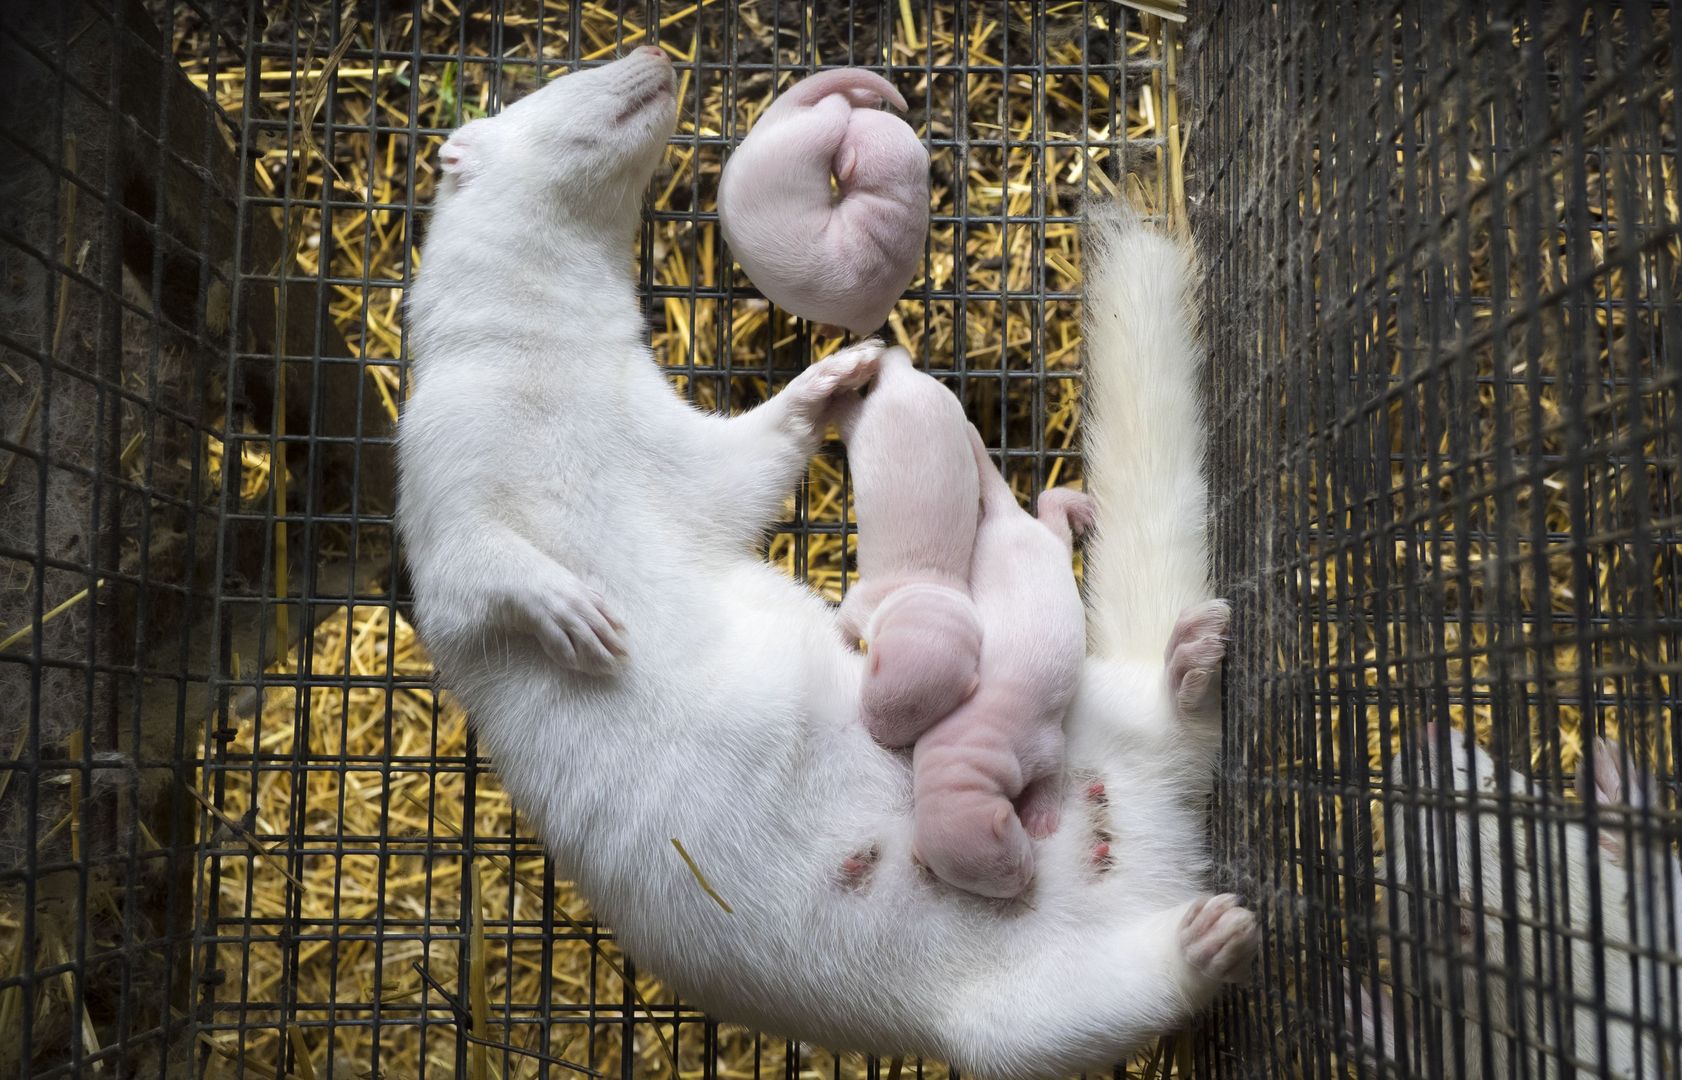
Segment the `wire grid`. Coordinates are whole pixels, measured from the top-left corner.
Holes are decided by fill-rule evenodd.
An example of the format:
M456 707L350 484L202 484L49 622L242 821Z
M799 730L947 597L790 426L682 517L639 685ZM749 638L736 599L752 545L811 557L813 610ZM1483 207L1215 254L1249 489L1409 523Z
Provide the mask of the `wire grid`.
M1021 492L1079 479L1075 223L1088 169L1119 175L1130 152L1155 160L1161 198L1163 140L1136 119L1163 64L1132 13L1113 5L1011 2L801 4L747 3L251 5L222 29L187 19L177 47L193 76L236 116L245 210L276 218L292 258L260 266L243 251L243 280L284 295L305 291L306 345L230 350L229 382L251 365L311 403L302 428L285 428L285 402L263 417L227 412L221 510L221 565L258 565L257 576L218 575L218 704L202 761L201 790L218 811L201 853L193 1019L199 1067L209 1074L568 1076L561 1058L622 1076L667 1075L672 1053L690 1076L886 1075L890 1067L716 1025L680 1003L620 953L509 806L461 713L438 690L406 620L406 585L389 588L389 495L366 477L389 452L388 429L364 421L405 394L397 300L414 273L436 149L451 128L559 73L655 40L675 55L681 118L639 239L656 351L683 392L705 408L746 409L799 372L820 350L807 326L767 307L723 251L713 211L718 167L773 91L821 66L871 65L903 89L931 152L937 191L925 272L896 310L889 329L960 395ZM840 454L828 447L767 548L770 558L834 597L843 589L852 550ZM242 43L241 67L207 79L196 49L224 28ZM358 371L348 429L323 420L334 371ZM349 480L327 484L333 454L349 455ZM250 654L230 645L240 627L258 628ZM943 1067L906 1064L905 1075L945 1076ZM306 648L285 649L304 626ZM351 564L327 580L325 563Z
M1206 1062L1214 1075L1560 1076L1592 1073L1618 1020L1646 1035L1659 1055L1624 1075L1675 1076L1682 1065L1676 877L1648 881L1597 856L1598 840L1675 855L1682 732L1678 725L1679 568L1678 125L1681 30L1664 4L1286 3L1211 5L1192 83L1201 118L1193 127L1212 363L1214 530L1218 585L1236 600L1224 771L1215 806L1217 858L1238 868L1268 925L1255 993L1227 1002L1207 1026ZM1637 809L1598 807L1574 795L1572 778L1595 733L1615 736L1657 783L1657 801ZM1503 768L1495 783L1456 793L1438 768L1416 784L1422 742L1444 755L1470 731ZM1350 974L1368 994L1393 993L1397 1048L1387 1056L1347 1020ZM1636 939L1619 929L1616 888L1650 886ZM1621 973L1646 988L1637 1008L1617 1010L1606 989ZM1567 882L1563 863L1575 849L1599 870ZM1478 833L1443 828L1449 814L1477 822ZM1398 875L1401 848L1418 874Z
M160 1075L183 1040L189 987L196 829L185 797L214 666L203 633L216 540L210 364L231 345L225 306L235 283L223 226L238 217L238 186L203 166L225 148L226 129L212 110L169 91L177 72L165 35L139 5L68 3L0 8L0 336L0 692L6 719L0 726L0 1075L77 1076L121 1062ZM207 65L226 57L229 42L205 39Z

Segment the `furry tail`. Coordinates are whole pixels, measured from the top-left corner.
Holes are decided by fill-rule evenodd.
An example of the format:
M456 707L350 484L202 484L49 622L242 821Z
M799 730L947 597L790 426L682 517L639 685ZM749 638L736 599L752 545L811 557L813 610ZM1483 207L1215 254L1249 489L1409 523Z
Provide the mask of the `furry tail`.
M1177 618L1184 608L1210 598L1206 527L1208 496L1203 470L1207 432L1200 394L1203 354L1196 339L1195 260L1189 244L1149 228L1130 208L1118 202L1089 205L1084 243L1086 371L1084 441L1086 489L1096 500L1096 520L1085 563L1092 650L1101 657L1160 663Z
M874 107L885 101L901 112L907 111L907 103L895 86L876 72L858 68L845 68L820 72L800 81L779 96L767 111L767 117L774 110L813 105L824 98L837 93L845 95L853 106L864 108Z

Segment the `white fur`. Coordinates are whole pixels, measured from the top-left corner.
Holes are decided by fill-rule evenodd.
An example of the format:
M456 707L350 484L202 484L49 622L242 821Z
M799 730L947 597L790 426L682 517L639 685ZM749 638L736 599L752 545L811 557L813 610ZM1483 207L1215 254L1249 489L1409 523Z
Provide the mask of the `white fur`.
M1053 1075L1102 1066L1186 1020L1254 950L1253 921L1233 951L1177 929L1205 888L1207 849L1200 818L1212 779L1213 724L1176 721L1162 661L1172 614L1142 631L1156 639L1149 655L1123 651L1109 633L1107 657L1088 661L1067 723L1079 749L1070 764L1107 784L1113 870L1094 874L1085 830L1066 828L1041 843L1032 907L983 901L922 877L909 859L910 777L906 760L874 745L856 717L861 660L843 645L835 614L817 595L762 563L753 546L800 475L817 436L824 364L768 404L736 418L701 414L675 396L646 346L630 256L639 200L674 120L669 102L614 124L626 101L668 68L642 50L611 66L558 80L476 130L433 217L409 313L417 382L400 427L401 526L415 585L420 628L449 685L462 697L514 800L630 953L714 1016L839 1049L927 1054L991 1076ZM1131 222L1102 223L1089 320L1130 324L1131 334L1095 333L1091 367L1113 398L1153 393L1155 409L1132 418L1101 408L1099 495L1111 520L1183 514L1184 528L1126 535L1113 529L1101 559L1152 565L1181 600L1205 600L1201 483L1194 468L1148 479L1178 453L1195 463L1200 440L1185 256ZM622 620L627 657L616 675L591 678L557 664L495 604L564 566ZM1110 625L1169 602L1160 585L1110 573L1096 614ZM874 841L882 856L868 882L849 890L835 880L845 856ZM669 841L679 837L734 913L704 895ZM1117 538L1163 544L1168 550L1124 551ZM1121 339L1150 343L1154 353L1116 347Z
M1490 756L1458 730L1446 732L1451 768L1443 769L1436 730L1431 729L1391 770L1397 791L1420 791L1419 804L1395 797L1386 818L1387 862L1399 888L1381 910L1401 947L1401 964L1391 975L1410 988L1419 982L1415 970L1423 958L1425 986L1397 1000L1387 987L1372 993L1370 977L1344 987L1345 1010L1370 1054L1425 1066L1440 1057L1446 1075L1461 1080L1492 1080L1518 1074L1505 1032L1519 1037L1518 1052L1539 1079L1578 1075L1564 1063L1575 1060L1619 1080L1675 1076L1676 1062L1655 1038L1651 1025L1669 1026L1673 1012L1668 965L1648 959L1632 960L1632 951L1674 953L1677 913L1652 906L1678 876L1676 861L1666 845L1626 845L1617 817L1654 796L1647 784L1625 785L1629 771L1615 742L1596 740L1596 774L1579 776L1579 791L1604 808L1598 840L1579 822L1528 828L1518 816L1535 813L1533 806L1514 806L1510 835L1504 839L1497 811L1502 786L1519 801L1541 787L1519 772L1503 772ZM1417 1036L1421 999L1436 1019L1440 1042ZM1451 792L1459 808L1448 817L1430 807ZM1606 941L1603 972L1596 972L1595 924ZM1626 1018L1637 1014L1646 1022L1639 1064L1636 1033ZM1596 1013L1610 1010L1603 1052ZM1515 1010L1506 991L1515 983L1524 987ZM1411 944L1422 939L1434 945L1420 958ZM1569 984L1553 984L1567 963L1572 971ZM1453 890L1451 907L1430 901ZM1515 883L1510 893L1502 881L1509 868ZM1638 1001L1633 965L1644 989ZM1544 923L1540 941L1531 924ZM1455 824L1451 857L1449 819Z
M1189 323L1195 309L1193 256L1185 244L1143 228L1122 203L1090 209L1083 266L1088 295L1101 301L1086 313L1085 338L1089 358L1085 390L1085 488L1098 504L1094 534L1087 538L1086 585L1091 607L1090 637L1097 654L1156 661L1182 611L1208 598L1207 491L1202 471L1207 438L1197 376L1204 361Z

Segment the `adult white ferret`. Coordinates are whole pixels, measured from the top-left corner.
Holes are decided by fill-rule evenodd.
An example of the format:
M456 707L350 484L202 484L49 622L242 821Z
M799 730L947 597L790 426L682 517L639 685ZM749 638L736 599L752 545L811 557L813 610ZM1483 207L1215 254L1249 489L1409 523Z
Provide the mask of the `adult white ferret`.
M1202 433L1186 251L1111 211L1089 233L1091 381L1088 482L1100 508L1092 603L1102 655L1088 661L1068 720L1071 762L1107 785L1112 870L1094 872L1086 830L1067 828L1040 843L1032 905L985 901L928 879L911 860L909 764L873 743L857 717L862 659L844 645L833 610L816 594L765 564L755 549L817 444L830 402L870 377L878 345L852 349L812 366L767 404L735 418L699 413L674 393L646 344L631 251L641 197L675 123L670 64L657 49L643 48L608 66L565 77L451 138L410 315L416 383L401 424L401 530L413 573L419 626L447 682L461 696L516 803L628 952L713 1016L838 1049L935 1056L988 1076L1038 1076L1102 1067L1184 1020L1247 968L1258 938L1254 917L1229 896L1209 898L1202 817L1217 741L1214 676L1226 609L1209 601L1203 530ZM880 853L864 880L844 882L836 868L864 843ZM703 893L670 842L679 837L733 913ZM1168 674L1163 647L1200 665ZM1202 612L1170 643L1177 613Z
M1521 773L1504 769L1461 730L1440 731L1428 723L1416 737L1411 754L1397 755L1391 769L1392 790L1417 792L1426 798L1386 800L1386 837L1397 893L1381 910L1384 936L1397 935L1401 961L1390 972L1404 991L1345 976L1344 999L1348 1030L1361 1032L1363 1052L1382 1061L1425 1070L1434 1061L1451 1080L1493 1080L1522 1074L1544 1079L1591 1074L1616 1080L1678 1076L1673 1021L1676 1005L1667 956L1674 955L1682 917L1682 872L1667 841L1624 831L1619 820L1664 810L1657 787L1614 740L1596 738L1593 770L1588 755L1579 761L1577 793L1603 812L1594 833L1573 815L1560 814L1532 830L1516 819L1505 838L1497 810L1502 789L1523 800L1540 786ZM1516 818L1536 810L1521 804L1511 808Z

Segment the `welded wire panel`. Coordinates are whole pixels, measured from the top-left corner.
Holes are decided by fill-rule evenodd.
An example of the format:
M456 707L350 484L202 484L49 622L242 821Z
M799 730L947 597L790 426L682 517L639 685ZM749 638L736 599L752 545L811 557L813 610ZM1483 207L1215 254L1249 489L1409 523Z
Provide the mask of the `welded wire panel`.
M195 831L188 781L214 673L208 623L216 538L215 496L223 463L211 376L230 348L228 305L237 276L231 255L238 210L226 121L181 77L163 27L137 4L68 3L0 6L0 345L0 1076L162 1075L187 1066ZM234 44L206 36L201 52L208 68L226 65Z
M776 91L820 67L871 66L900 87L932 158L935 207L923 270L893 314L891 332L960 395L1021 494L1078 479L1078 212L1090 174L1142 170L1147 196L1168 198L1162 51L1119 5L980 2L756 3L254 4L217 20L183 19L177 53L191 76L235 118L248 237L273 230L273 245L241 248L242 300L265 295L287 324L264 344L236 341L221 356L229 383L262 382L266 396L227 402L221 513L217 667L221 695L205 746L200 790L216 810L200 859L201 917L192 1008L198 1067L208 1075L293 1074L418 1077L571 1075L560 1060L623 1076L669 1075L675 1057L686 1076L885 1075L890 1067L717 1026L679 1002L620 953L508 802L463 713L439 687L407 617L409 598L391 547L390 427L408 386L400 298L416 272L440 145L451 129L567 72L656 41L675 58L680 118L640 233L640 261L655 350L681 391L702 407L738 411L761 401L834 343L765 303L735 267L718 234L714 209L720 166ZM853 545L839 448L827 449L767 547L771 561L839 598ZM241 65L209 74L198 50L219 31L242 41ZM945 1076L940 1066L904 1063L904 1075Z
M1259 987L1209 1022L1205 1057L1214 1075L1677 1076L1682 1063L1678 954L1679 609L1678 248L1678 28L1667 4L1296 4L1209 4L1194 79L1201 120L1192 129L1212 363L1217 581L1236 603L1227 674L1226 769L1215 807L1216 851L1267 915ZM1469 780L1456 774L1474 744L1488 759Z

